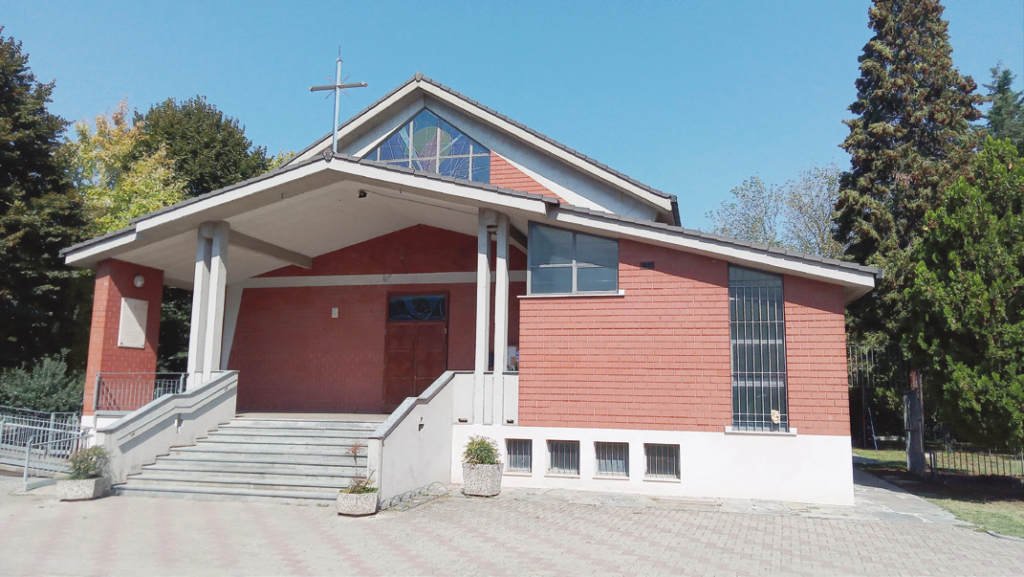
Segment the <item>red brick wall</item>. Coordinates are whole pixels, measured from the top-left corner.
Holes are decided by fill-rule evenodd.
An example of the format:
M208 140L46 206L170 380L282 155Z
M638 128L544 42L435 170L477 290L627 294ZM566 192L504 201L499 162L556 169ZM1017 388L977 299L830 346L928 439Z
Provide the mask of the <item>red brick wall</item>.
M520 425L527 426L720 431L731 422L731 388L727 264L722 261L624 240L620 242L619 283L625 297L521 299L520 340ZM656 270L640 269L640 262L654 260Z
M97 265L84 396L83 415L93 414L96 372L155 372L156 368L163 281L163 271L108 258ZM142 299L148 302L145 349L117 347L122 298ZM145 278L144 286L140 288L134 287L134 277L140 274Z
M647 429L721 432L732 423L727 263L717 260L624 240L620 242L620 288L625 289L625 297L521 299L520 425L528 426ZM786 276L784 280L790 421L800 434L849 435L842 287ZM640 261L655 261L655 270L639 269Z
M418 285L311 287L246 289L243 294L228 367L240 370L238 408L242 411L380 412L383 396L386 307L388 293L449 293L448 369L469 371L474 365L476 285L472 283ZM476 272L476 237L424 226L415 226L315 258L312 271L289 266L264 276L312 276L366 274L460 272ZM510 344L518 344L518 298L510 301ZM525 269L525 255L513 249L512 269ZM510 283L513 295L525 294L525 283ZM338 319L331 318L331 308L339 308Z
M843 288L838 286L786 275L784 281L788 392L791 425L801 434L836 435L850 435L850 430Z
M490 184L523 192L535 193L563 200L557 195L511 164L505 159L493 151L491 155Z

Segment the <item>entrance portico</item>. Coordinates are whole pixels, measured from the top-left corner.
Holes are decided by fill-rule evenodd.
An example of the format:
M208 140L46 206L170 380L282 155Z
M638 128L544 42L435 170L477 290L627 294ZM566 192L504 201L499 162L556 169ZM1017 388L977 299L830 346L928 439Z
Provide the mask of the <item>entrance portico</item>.
M393 409L404 397L417 395L445 370L474 370L473 422L490 423L501 420L502 376L487 376L494 366L509 368L509 346L518 346L518 295L525 294L527 218L510 215L483 201L492 196L542 211L547 197L411 174L391 167L372 167L340 156L327 163L323 159L265 178L277 186L249 185L246 197L225 192L182 207L187 215L156 214L125 234L138 247L115 256L117 260L163 270L166 284L193 289L193 303L188 362L189 388L201 385L221 370L239 369L239 409L261 411L363 412L376 413ZM393 318L392 307L435 300L439 308L431 318ZM302 183L321 184L304 194L292 194ZM91 258L102 260L103 251L97 250ZM160 226L149 225L149 220L163 220Z

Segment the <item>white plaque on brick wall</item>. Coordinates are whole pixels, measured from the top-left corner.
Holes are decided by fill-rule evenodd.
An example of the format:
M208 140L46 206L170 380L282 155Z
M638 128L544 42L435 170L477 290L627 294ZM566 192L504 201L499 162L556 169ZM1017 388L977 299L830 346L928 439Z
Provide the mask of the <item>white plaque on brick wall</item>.
M148 307L148 302L140 299L123 298L121 304L118 343L118 347L131 348L145 348L146 340L146 331Z

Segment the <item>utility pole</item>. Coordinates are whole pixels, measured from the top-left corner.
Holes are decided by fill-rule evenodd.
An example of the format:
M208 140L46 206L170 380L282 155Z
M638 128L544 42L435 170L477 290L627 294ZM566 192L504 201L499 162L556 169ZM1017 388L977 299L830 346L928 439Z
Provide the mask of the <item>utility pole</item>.
M329 85L311 86L309 90L313 92L333 90L335 98L334 107L334 120L331 131L332 137L332 152L337 153L337 132L339 124L340 96L343 92L347 97L348 93L344 90L350 88L365 87L369 86L366 82L352 83L345 84L349 77L341 78L342 61L339 47L339 54L336 61L336 74L335 79L327 78L332 82Z

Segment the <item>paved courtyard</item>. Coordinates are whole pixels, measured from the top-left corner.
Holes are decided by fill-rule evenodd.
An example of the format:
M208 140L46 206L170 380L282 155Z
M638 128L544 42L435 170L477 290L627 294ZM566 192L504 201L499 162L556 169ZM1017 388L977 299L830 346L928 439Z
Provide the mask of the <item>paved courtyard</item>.
M424 575L584 574L805 575L1019 575L1024 572L1024 542L998 538L956 524L951 516L921 500L861 474L858 479L858 507L811 507L781 503L701 500L679 501L563 491L505 491L496 499L442 498L403 512L387 511L367 519L338 518L331 507L119 497L89 502L61 503L45 490L14 496L21 479L0 476L0 575L80 574L85 575Z

